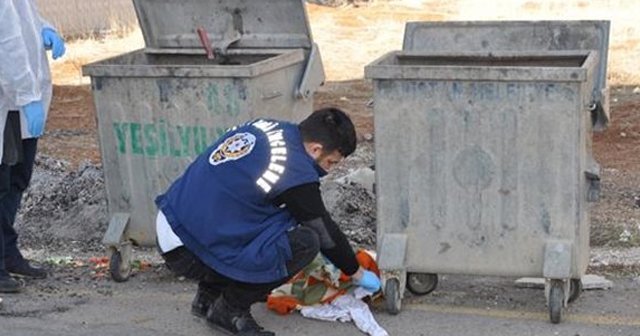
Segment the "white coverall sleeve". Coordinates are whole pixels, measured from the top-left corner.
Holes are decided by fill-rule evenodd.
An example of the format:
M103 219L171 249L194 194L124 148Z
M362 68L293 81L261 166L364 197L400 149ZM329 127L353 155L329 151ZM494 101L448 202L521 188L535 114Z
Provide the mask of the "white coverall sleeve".
M43 29L48 28L53 30L57 32L57 29L53 26L46 20L44 19L37 8L35 9L38 19L39 19ZM35 8L35 5L34 6Z
M36 101L41 99L41 92L33 70L30 65L28 51L22 33L20 19L12 1L1 0L0 3L0 56L0 84L4 93L15 95L15 97L0 97L3 100L9 98L10 101L15 101L16 105L23 106L31 102ZM32 42L41 43L36 41L29 41Z

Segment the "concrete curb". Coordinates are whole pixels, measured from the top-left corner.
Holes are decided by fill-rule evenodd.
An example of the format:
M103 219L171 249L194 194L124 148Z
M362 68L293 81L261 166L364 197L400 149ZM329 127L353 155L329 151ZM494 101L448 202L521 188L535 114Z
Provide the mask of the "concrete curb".
M587 274L581 278L582 282L584 290L603 289L601 290L611 289L613 286L613 282L601 276L591 274ZM545 278L521 278L515 281L516 287L523 288L538 288L543 289L545 285Z

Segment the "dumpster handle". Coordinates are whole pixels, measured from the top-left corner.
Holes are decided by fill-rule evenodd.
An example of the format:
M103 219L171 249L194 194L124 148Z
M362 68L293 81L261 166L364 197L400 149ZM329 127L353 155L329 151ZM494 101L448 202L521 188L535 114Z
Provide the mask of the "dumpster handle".
M200 39L201 43L203 47L206 51L207 57L208 59L213 60L215 57L211 43L208 37L208 35L206 31L203 27L197 27L196 31Z
M296 91L296 97L300 99L308 99L312 97L315 90L318 87L324 84L325 76L320 53L317 44L313 43L312 47L310 51L304 71L298 87Z

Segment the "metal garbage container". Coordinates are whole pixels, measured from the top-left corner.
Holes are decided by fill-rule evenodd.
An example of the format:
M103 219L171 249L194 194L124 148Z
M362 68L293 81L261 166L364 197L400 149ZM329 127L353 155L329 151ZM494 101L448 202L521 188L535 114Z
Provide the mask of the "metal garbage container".
M106 184L110 222L103 241L111 251L111 276L118 281L125 281L130 273L130 254L132 245L155 245L155 217L157 210L153 200L180 174L193 159L228 128L253 118L268 117L294 121L302 120L312 112L312 97L315 89L324 82L324 72L317 45L313 43L304 2L300 0L253 1L249 0L133 0L145 42L146 48L84 66L83 73L90 76L97 114L99 137Z
M391 52L366 67L365 73L374 83L374 108L377 200L377 247L388 311L398 314L405 288L416 294L427 294L436 287L438 273L545 278L547 299L551 321L557 323L561 320L563 308L581 293L581 281L589 261L589 230L588 201L596 201L599 189L599 168L591 156L591 136L594 125L604 126L608 117L605 86L609 23L601 21L545 22L471 22L411 23L407 25L403 51Z

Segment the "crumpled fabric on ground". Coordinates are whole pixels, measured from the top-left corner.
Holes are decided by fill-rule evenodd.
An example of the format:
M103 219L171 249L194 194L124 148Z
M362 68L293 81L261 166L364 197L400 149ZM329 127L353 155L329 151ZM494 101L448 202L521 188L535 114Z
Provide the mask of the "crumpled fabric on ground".
M280 314L284 315L305 306L328 303L339 297L359 287L351 283L350 277L344 274L320 254L313 261L287 283L273 290L267 300L267 307L272 310ZM380 277L379 270L375 261L375 252L360 250L356 254L356 258L362 267L373 272Z
M352 284L350 277L344 274L326 259L320 253L311 264L285 284L273 290L267 301L268 308L282 315L290 313L295 310L300 310L303 316L328 321L337 321L346 322L353 321L360 330L372 336L388 336L387 332L376 322L367 304L361 299L374 294L362 288ZM375 261L375 252L360 250L356 254L356 258L362 267L380 276L379 270Z
M368 305L360 299L371 294L358 287L351 295L342 295L331 302L320 306L313 306L303 307L300 311L304 317L327 321L335 321L346 322L353 321L360 330L372 336L388 336L388 333L377 323L370 310Z

